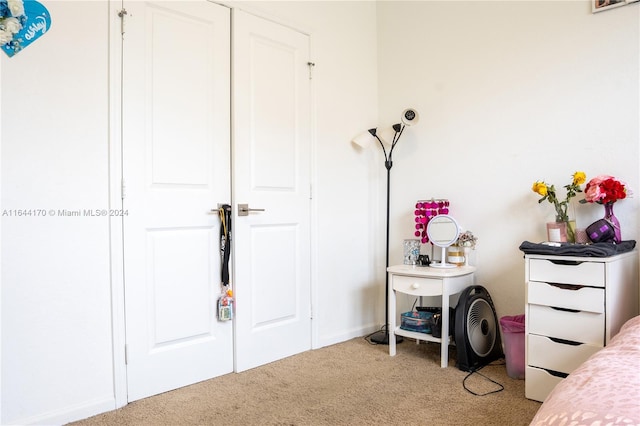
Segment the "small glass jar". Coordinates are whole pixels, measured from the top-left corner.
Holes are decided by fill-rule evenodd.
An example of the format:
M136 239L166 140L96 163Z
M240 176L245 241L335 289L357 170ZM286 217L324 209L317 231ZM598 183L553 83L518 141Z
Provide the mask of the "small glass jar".
M547 238L549 242L567 242L567 226L566 222L547 222Z
M408 239L403 241L403 245L404 259L403 263L406 265L417 265L418 256L420 255L420 240L416 239Z
M462 247L457 244L453 244L447 248L447 262L455 265L460 266L464 265L465 261L464 251Z

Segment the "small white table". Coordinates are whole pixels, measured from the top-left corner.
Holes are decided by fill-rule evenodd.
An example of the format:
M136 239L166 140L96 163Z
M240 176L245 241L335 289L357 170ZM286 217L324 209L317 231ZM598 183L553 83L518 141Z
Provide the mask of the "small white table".
M396 339L394 335L398 335L418 340L437 342L441 343L441 368L446 368L448 364L448 347L450 342L449 329L449 318L450 296L460 293L467 287L473 285L475 266L463 266L452 268L439 268L405 265L396 265L386 268L389 275L388 314L389 322L389 356L396 356ZM425 296L441 296L442 319L441 323L442 329L441 338L437 338L429 334L405 330L396 325L396 291L418 297Z

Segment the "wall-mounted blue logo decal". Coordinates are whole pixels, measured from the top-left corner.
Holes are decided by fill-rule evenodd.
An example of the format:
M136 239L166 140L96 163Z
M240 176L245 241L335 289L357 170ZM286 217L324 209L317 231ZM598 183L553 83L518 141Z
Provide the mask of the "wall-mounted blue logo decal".
M28 46L46 33L51 28L51 17L46 7L37 1L33 0L0 0L0 39L1 47L10 58Z

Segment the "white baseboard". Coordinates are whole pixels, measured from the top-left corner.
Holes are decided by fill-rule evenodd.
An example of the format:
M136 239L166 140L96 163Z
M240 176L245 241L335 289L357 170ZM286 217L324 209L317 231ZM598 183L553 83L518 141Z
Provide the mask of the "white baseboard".
M318 341L318 345L313 347L313 349L318 349L323 347L332 345L350 340L354 338L361 337L365 336L380 329L380 325L370 325L348 330L343 330L344 332L337 334L329 336L319 336Z
M63 425L71 422L80 420L109 411L115 410L116 406L115 398L112 395L104 398L97 398L83 403L70 406L48 412L33 416L8 421L5 425Z

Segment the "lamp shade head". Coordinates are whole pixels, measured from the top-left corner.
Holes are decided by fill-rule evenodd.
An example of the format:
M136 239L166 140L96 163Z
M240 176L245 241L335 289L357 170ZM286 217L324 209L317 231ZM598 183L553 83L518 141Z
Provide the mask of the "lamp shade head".
M363 132L357 136L351 142L362 148L367 148L375 142L374 137L376 133L376 128Z
M414 109L412 108L408 108L403 111L401 120L404 125L409 126L416 124L419 120L419 116L418 112Z

